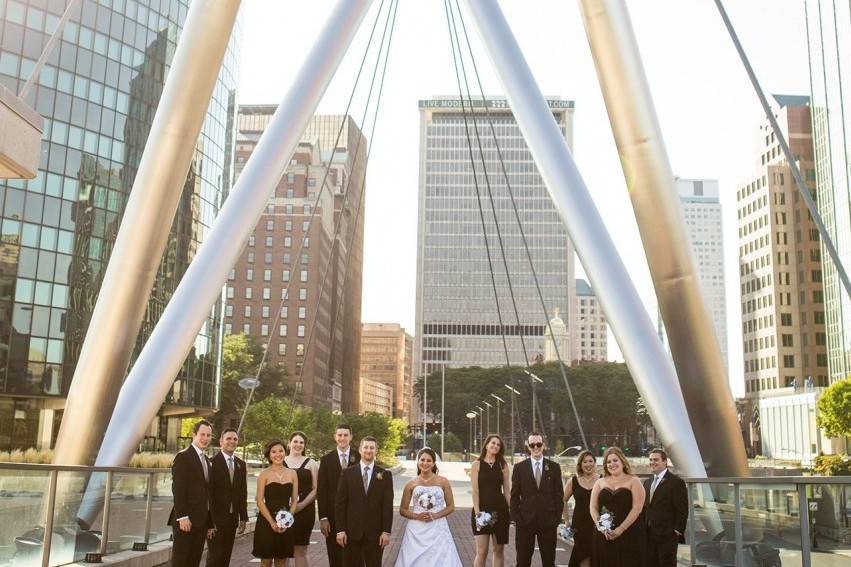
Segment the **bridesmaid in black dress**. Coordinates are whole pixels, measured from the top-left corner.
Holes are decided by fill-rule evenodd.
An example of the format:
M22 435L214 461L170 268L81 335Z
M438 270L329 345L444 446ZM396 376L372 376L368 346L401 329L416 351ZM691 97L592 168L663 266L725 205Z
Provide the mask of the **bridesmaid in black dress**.
M597 531L594 536L592 555L592 567L643 567L645 563L646 532L643 511L645 496L645 490L638 477L632 474L630 465L622 451L616 447L609 447L603 455L604 476L595 483L591 496L590 514L595 524L602 513L607 511L614 516L612 529L604 533Z
M305 455L307 439L305 434L300 431L296 431L291 434L289 442L289 454L285 459L284 464L296 472L298 480L298 510L295 516L295 522L292 528L294 543L294 567L308 567L307 558L307 550L316 518L316 506L315 501L318 484L318 463Z
M568 517L568 506L564 507L565 523L574 530L572 550L568 567L590 567L591 563L592 547L593 538L596 533L595 525L590 514L590 501L592 489L599 477L596 471L596 459L590 451L584 450L577 457L576 473L565 486L564 497L566 503L573 496L575 504L571 522Z
M485 441L481 455L471 466L471 478L473 501L471 524L476 544L476 556L474 562L474 567L484 567L491 542L493 543L493 567L504 567L504 545L508 542L509 532L509 524L510 474L508 465L504 457L504 444L499 435L490 434ZM495 519L495 524L479 528L476 524L475 515L480 511L489 512Z
M288 558L294 557L293 528L285 529L277 527L275 516L280 509L295 510L297 505L298 485L298 477L294 471L284 466L285 450L283 442L279 440L272 440L265 446L264 455L271 465L258 475L256 497L259 513L255 528L252 554L261 559L262 567L271 567L273 560L276 567L286 567Z

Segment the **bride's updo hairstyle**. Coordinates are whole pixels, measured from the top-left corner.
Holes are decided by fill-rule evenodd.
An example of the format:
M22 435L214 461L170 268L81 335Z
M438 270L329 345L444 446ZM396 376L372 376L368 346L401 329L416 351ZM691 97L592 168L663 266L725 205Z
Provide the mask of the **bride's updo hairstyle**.
M436 454L430 447L426 447L417 452L417 474L418 476L422 474L419 464L419 460L423 454L428 454L432 458L433 462L432 472L436 474L438 473L437 460Z

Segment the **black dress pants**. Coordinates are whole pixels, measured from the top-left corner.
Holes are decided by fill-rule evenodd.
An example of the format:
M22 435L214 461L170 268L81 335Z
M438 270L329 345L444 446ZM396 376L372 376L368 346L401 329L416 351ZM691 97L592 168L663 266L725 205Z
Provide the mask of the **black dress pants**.
M646 567L675 567L677 564L678 536L672 531L669 537L653 533L652 530L648 530L647 548L646 555Z
M516 525L516 541L517 567L530 567L534 550L536 538L538 545L541 559L542 567L554 567L558 526L536 519L532 522L524 526Z
M379 546L378 540L364 539L359 540L349 540L344 549L345 567L381 567L383 552L383 548Z
M234 513L215 517L216 533L208 545L208 553L206 563L206 567L228 567L230 561L239 520L238 514Z
M329 536L325 538L329 567L343 567L343 550L336 542L336 532L334 522L330 520L331 530Z
M199 525L193 523L190 532L181 531L176 520L173 530L172 567L198 567L202 556L207 533L207 526L206 522Z

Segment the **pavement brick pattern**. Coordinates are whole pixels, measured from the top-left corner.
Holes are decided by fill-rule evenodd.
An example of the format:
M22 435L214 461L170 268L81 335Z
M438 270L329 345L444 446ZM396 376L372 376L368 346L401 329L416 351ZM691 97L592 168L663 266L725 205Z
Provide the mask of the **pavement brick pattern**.
M475 555L475 543L470 528L470 509L460 509L448 517L452 534L463 565L472 567ZM231 563L233 567L260 563L251 554L253 535L247 534L236 539ZM393 532L390 545L385 552L383 566L388 567L393 567L399 550L406 520L398 515L394 521ZM314 536L308 549L308 563L312 566L319 566L328 565L324 542L318 528L318 521L314 530ZM556 565L567 566L569 557L569 546L563 542L559 541L557 547ZM516 559L514 545L514 529L512 525L509 543L506 547L505 565L516 565ZM540 567L541 563L536 552L533 562L533 566Z

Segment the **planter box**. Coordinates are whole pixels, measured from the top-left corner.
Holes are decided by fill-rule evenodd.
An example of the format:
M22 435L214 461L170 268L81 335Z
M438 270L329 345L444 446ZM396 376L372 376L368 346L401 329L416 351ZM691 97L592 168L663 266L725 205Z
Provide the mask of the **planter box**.
M32 179L37 175L43 130L43 120L41 116L5 87L0 84L0 178L7 179Z

